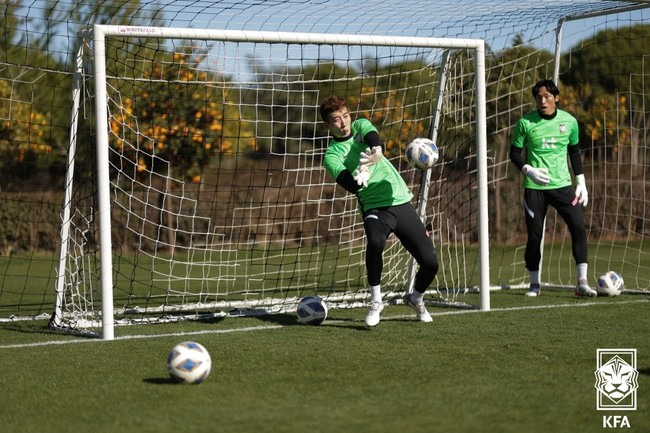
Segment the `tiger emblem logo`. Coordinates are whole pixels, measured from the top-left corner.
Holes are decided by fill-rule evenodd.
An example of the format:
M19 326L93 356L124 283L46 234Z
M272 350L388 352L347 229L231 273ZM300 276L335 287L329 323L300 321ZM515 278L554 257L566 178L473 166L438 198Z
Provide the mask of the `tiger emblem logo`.
M596 381L596 388L602 396L606 397L616 405L620 403L629 396L635 392L638 387L638 371L632 366L623 360L620 356L616 355L602 365L595 371Z

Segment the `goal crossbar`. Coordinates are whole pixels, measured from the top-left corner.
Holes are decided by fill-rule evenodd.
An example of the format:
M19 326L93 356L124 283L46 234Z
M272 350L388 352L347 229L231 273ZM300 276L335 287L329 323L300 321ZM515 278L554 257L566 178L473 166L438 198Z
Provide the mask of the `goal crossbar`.
M156 38L183 39L196 39L233 42L307 44L392 46L430 48L484 49L484 41L480 39L419 37L340 34L314 33L303 33L256 31L177 28L129 26L105 25L93 25L93 34L96 39L107 36Z

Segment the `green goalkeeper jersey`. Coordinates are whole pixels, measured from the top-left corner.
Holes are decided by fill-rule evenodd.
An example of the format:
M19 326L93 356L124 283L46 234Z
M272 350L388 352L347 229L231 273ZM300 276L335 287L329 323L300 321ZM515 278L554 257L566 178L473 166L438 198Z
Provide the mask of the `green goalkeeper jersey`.
M526 148L526 163L535 168L546 168L551 179L547 185L539 185L535 183L528 177L524 176L524 188L543 190L555 189L573 185L567 159L568 147L578 145L578 125L576 119L568 112L558 109L555 116L551 119L544 119L537 110L522 117L516 124L512 144L519 148Z
M360 209L362 213L368 210L402 204L410 201L413 197L411 192L395 167L385 158L381 158L379 162L369 167L370 173L367 187L362 187L357 193ZM377 131L370 121L364 118L360 118L351 123L351 133L349 138L340 140L335 138L329 142L324 158L324 167L331 177L335 180L344 169L352 173L359 167L360 154L368 147L363 138L368 132Z

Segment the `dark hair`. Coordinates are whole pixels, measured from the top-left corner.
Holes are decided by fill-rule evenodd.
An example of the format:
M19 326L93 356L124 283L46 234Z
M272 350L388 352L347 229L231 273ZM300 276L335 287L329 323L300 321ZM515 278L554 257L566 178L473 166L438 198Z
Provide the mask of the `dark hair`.
M532 94L534 98L536 98L541 87L545 87L548 92L557 97L560 93L559 89L553 81L549 79L545 79L538 82L533 86L532 90Z
M321 103L320 108L320 115L323 121L328 122L331 113L348 107L345 99L344 99L334 95L327 98Z

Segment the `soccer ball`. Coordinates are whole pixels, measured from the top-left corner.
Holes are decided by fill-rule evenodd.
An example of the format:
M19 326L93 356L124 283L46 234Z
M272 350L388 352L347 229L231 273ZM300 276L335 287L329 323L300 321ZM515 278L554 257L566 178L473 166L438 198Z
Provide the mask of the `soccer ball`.
M211 370L211 359L210 355L203 345L195 342L188 341L177 344L170 352L167 359L167 369L171 377L175 382L193 384L197 384L203 382L208 376Z
M426 170L431 168L439 158L439 152L437 147L432 140L425 138L416 138L407 145L406 150L406 160L411 167L421 170Z
M310 325L319 325L327 318L328 309L324 301L319 296L307 296L300 301L297 308L297 318L300 323Z
M600 276L597 281L597 287L596 289L599 295L608 296L617 296L621 293L624 288L624 282L622 277L617 273L613 271L608 271Z

